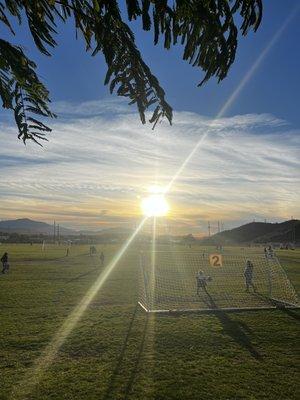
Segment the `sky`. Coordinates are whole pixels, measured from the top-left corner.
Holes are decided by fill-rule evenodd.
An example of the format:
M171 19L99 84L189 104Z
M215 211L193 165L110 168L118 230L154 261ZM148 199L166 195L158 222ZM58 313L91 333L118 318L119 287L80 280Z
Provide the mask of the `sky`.
M209 220L213 231L217 229L217 221L222 221L225 230L251 221L281 221L299 217L300 149L299 77L300 59L298 39L300 35L300 10L295 0L265 0L263 23L258 31L240 39L236 60L226 79L219 84L213 79L200 89L196 86L203 76L201 72L181 60L182 49L178 47L170 51L163 50L162 45L153 46L151 33L141 33L137 21L133 25L137 43L146 61L166 91L167 99L174 109L174 120L171 128L165 120L153 131L150 125L142 126L135 108L116 96L111 96L103 85L105 66L101 56L93 58L85 53L83 42L75 41L73 26L59 26L58 45L51 58L40 55L34 47L26 29L19 28L13 42L22 45L39 66L39 74L49 89L58 118L50 123L53 130L43 148L28 143L26 147L16 139L16 128L8 112L0 111L0 219L28 218L48 222L55 220L66 227L97 230L114 227L134 227L141 217L140 203L152 185L166 186L189 155L194 153L166 195L170 206L169 217L160 223L170 233L205 235Z

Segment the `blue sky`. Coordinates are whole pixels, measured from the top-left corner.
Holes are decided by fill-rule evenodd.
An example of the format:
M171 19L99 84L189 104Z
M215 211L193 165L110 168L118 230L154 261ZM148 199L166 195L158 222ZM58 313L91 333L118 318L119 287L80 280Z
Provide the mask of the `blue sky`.
M182 48L164 51L161 44L153 46L151 33L141 33L137 23L133 23L138 46L166 92L168 100L175 110L174 128L163 124L153 133L150 128L140 126L135 108L108 94L108 90L103 84L106 69L101 55L93 58L85 53L83 41L75 41L73 25L60 26L59 46L54 50L51 58L38 54L25 29L20 29L14 42L23 45L29 54L39 64L39 74L50 90L54 110L58 111L59 119L51 124L54 129L49 142L42 150L30 145L26 149L14 138L15 129L6 113L1 112L1 166L0 179L1 195L0 218L27 217L49 221L56 218L68 226L96 229L119 224L131 224L138 214L138 200L153 182L153 164L161 185L166 184L202 136L206 127L211 133L187 167L169 197L173 207L172 221L175 229L182 232L204 233L207 220L223 219L229 227L254 219L282 220L298 213L299 193L296 188L299 183L299 142L300 116L299 110L300 68L299 39L300 35L299 12L292 18L221 120L217 124L213 119L292 12L297 4L296 0L270 0L264 2L264 16L260 30L240 39L236 60L225 80L219 84L213 79L200 89L196 86L202 77L202 73L181 60ZM130 171L126 171L127 163L132 163ZM134 204L131 211L126 213L130 204ZM152 152L161 156L153 159ZM82 131L87 137L82 140ZM64 146L63 153L58 147Z
M182 50L179 46L170 51L164 50L162 44L153 47L153 32L143 32L139 29L140 21L129 24L134 28L137 43L146 61L165 89L167 94L167 98L175 110L193 111L202 115L215 116L223 104L255 60L280 28L285 20L297 6L297 0L265 0L263 21L259 29L255 34L251 32L245 37L240 38L236 61L232 67L227 78L219 84L213 79L201 88L197 88L197 84L201 79L202 75L200 71L181 60ZM251 81L247 84L238 100L231 108L227 114L232 115L246 113L271 113L292 123L299 127L300 117L298 110L300 79L299 75L300 63L299 40L300 35L299 12L299 6L298 11L265 59ZM92 57L85 52L84 46L81 40L76 41L72 22L66 25L59 26L59 31L63 33L57 37L59 46L52 51L53 55L51 58L42 55L35 49L25 29L20 29L14 43L21 43L34 60L39 63L39 73L50 90L52 100L75 101L79 102L100 99L108 95L108 88L103 86L104 77L106 69L101 56Z

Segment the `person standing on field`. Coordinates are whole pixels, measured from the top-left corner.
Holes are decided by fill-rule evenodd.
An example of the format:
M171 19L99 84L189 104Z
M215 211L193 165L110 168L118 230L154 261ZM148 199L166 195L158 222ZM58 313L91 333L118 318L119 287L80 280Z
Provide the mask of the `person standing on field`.
M252 262L249 260L247 260L244 272L245 282L246 287L246 291L249 292L249 291L250 285L255 293L256 291L256 289L253 283L253 271L254 267Z
M6 251L1 258L2 268L2 274L4 274L9 271L8 254Z
M105 257L103 252L101 252L100 256L101 266L104 266L104 261Z
M202 270L199 270L197 274L196 273L197 290L197 294L198 296L201 290L205 292L205 293L209 293L207 291L207 282L211 281L211 277L207 276L205 276Z

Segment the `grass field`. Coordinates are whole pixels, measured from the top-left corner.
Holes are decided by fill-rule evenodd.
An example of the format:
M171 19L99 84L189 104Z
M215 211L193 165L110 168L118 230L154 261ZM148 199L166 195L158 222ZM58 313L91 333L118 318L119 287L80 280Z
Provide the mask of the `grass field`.
M299 399L299 326L300 310L278 310L232 313L173 315L148 315L136 306L138 293L138 266L136 253L133 249L126 253L88 307L80 320L49 364L44 350L63 323L102 271L99 258L88 256L88 246L74 246L71 250L69 257L65 257L65 247L50 247L43 253L40 245L1 245L1 252L9 251L11 270L9 274L0 276L0 306L1 314L0 337L0 399L69 399L115 400L119 399L226 400ZM300 250L294 251L280 251L276 253L299 294L300 286ZM105 252L107 265L117 250L117 246L96 246Z

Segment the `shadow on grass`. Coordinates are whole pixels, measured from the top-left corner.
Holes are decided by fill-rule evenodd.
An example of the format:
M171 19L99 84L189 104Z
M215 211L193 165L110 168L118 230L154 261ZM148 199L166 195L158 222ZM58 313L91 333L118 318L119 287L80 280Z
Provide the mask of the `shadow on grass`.
M147 331L149 318L147 313L142 334L142 338L139 347L137 355L134 361L134 366L131 372L125 391L124 400L127 400L132 390L133 385L135 381L136 376L139 370L141 358L144 348Z
M289 308L283 305L280 306L280 303L275 301L275 302L266 296L262 294L257 293L253 293L253 295L259 297L263 299L273 306L276 305L277 305L276 309L280 311L297 320L300 320L300 316L299 311L299 309L297 313L297 309Z
M137 304L135 308L131 317L126 335L121 350L111 377L106 391L103 400L113 399L115 398L114 393L118 377L120 373L125 355L132 331L133 325L135 321L136 316L139 310L139 305ZM139 369L140 361L141 357L144 347L147 330L148 321L148 317L147 315L145 322L142 334L142 338L138 348L137 354L134 360L133 366L124 392L124 400L126 400L130 394L135 380L136 375Z
M91 270L87 272L80 274L70 279L65 282L66 284L69 283L73 282L91 274L92 273L97 270L100 270L98 269L100 268L96 267Z
M286 308L280 308L279 310L284 313L293 318L300 321L300 314L298 309L298 311Z
M214 301L210 294L207 291L207 296L209 305L213 310L212 312L220 322L222 325L224 333L228 335L238 344L242 347L246 349L251 355L253 357L257 360L262 360L263 358L259 353L254 347L251 342L251 340L248 336L251 332L250 328L244 322L236 320L231 319L229 315L224 311L218 308L217 304Z
M17 262L19 261L23 263L24 264L28 263L31 264L38 264L41 262L55 262L60 261L67 258L65 257L67 256L63 255L59 257L51 258L46 256L39 258L31 259L33 258L25 258L21 260L16 260Z
M292 318L297 319L295 320L300 321L300 313L299 309L295 309L283 307L278 307L277 310L278 310Z

